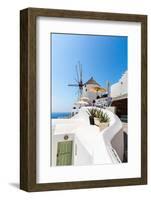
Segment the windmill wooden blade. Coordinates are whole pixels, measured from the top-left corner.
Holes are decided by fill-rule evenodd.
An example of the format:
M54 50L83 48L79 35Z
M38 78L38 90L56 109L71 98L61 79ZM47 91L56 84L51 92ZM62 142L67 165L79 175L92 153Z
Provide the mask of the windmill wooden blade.
M80 87L79 86L78 84L68 84L68 86Z
M77 78L75 78L76 83L74 84L68 84L68 86L77 87L78 87L78 95L79 97L82 96L83 89L84 83L83 85L82 74L82 64L80 62L80 60L76 66L75 65Z
M83 90L83 89L84 88L80 88L79 90L80 94L81 97Z
M77 79L78 83L80 81L79 76L78 70L78 66L76 64L75 68L76 68Z
M80 87L78 90L78 97L80 98L82 94L82 90L83 91Z
M79 63L80 75L80 80L82 83L82 63L81 65L79 61Z
M78 80L75 78L76 83L80 84L79 83Z
M75 94L78 98L76 99L79 99L80 95L79 88L75 93Z

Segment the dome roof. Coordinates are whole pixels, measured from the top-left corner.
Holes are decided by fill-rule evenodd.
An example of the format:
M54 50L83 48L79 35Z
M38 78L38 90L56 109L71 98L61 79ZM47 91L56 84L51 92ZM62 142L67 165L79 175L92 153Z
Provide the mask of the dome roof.
M92 76L85 84L91 84L95 85L100 86L93 78Z

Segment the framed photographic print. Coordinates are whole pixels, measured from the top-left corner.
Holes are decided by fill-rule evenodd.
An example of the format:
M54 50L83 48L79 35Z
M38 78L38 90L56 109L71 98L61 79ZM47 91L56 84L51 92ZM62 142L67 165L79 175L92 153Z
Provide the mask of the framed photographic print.
M37 191L71 189L116 186L147 184L147 15L109 13L81 11L28 8L20 11L20 114L20 188L26 191Z

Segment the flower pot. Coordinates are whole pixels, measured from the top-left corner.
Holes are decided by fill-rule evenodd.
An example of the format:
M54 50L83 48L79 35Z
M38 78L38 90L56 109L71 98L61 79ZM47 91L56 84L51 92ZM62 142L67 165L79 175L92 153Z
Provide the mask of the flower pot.
M105 123L100 123L99 126L100 131L101 131L108 127L109 125L109 123L107 122L103 122Z
M97 126L101 125L100 124L99 118L94 117L94 124Z
M94 125L94 117L90 116L89 115L90 124L93 125Z

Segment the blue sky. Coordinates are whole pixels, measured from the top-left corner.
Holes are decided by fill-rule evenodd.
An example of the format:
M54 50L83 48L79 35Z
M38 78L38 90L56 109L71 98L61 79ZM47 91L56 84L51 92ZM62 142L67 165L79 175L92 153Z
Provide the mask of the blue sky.
M127 68L128 58L127 59L128 38L125 36L103 36L89 35L67 34L60 34L52 33L50 37L52 43L51 50L52 65L51 63L52 71L52 112L71 112L72 107L73 103L77 100L77 88L73 87L69 87L68 84L75 83L76 74L75 67L79 60L82 65L83 73L83 81L85 82L93 76L93 77L102 87L106 87L106 82L107 80L112 84L118 81L121 76Z

